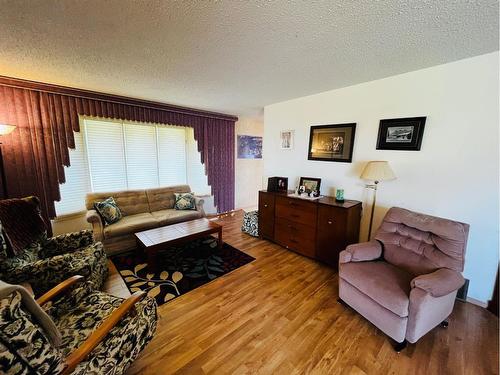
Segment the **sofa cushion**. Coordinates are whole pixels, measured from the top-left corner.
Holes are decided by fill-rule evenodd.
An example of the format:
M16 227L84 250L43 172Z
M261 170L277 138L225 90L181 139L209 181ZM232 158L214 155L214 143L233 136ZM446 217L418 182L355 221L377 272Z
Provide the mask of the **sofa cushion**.
M129 190L125 191L106 192L98 193L88 193L86 196L86 207L88 211L94 208L94 202L101 201L109 197L113 197L121 211L123 216L133 215L140 213L145 213L149 212L149 205L145 190Z
M164 187L151 189L146 190L146 192L149 204L149 208L150 212L151 212L174 208L175 202L175 193L187 193L191 191L189 185L179 185L175 186Z
M118 236L125 235L157 227L159 226L159 222L149 213L140 213L142 214L137 214L123 217L121 220L113 224L109 225L104 228L104 237L105 239Z
M367 262L346 263L340 265L339 276L376 302L400 317L408 317L409 297L411 286L412 275L384 261L371 261Z
M163 210L152 212L153 217L157 219L160 226L167 225L200 218L201 216L200 211L186 210L167 209Z

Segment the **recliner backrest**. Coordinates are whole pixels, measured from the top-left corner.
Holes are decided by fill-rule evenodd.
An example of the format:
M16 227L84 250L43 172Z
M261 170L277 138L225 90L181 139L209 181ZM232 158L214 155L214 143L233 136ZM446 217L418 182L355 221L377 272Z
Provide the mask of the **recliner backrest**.
M447 268L461 272L464 268L464 261L469 229L468 224L432 216L414 212L403 208L394 207L389 210L376 234L375 239L383 243L384 247L383 257L387 262L404 269L414 275L419 275L432 272L440 268Z

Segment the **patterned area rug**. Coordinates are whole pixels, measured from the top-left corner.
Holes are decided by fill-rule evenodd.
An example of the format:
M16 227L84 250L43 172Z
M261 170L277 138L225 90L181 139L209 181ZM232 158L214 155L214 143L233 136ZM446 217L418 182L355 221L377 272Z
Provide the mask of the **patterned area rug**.
M147 292L150 297L154 297L159 305L169 301L207 283L244 265L256 259L225 243L220 250L217 245L217 241L212 237L208 237L179 246L167 248L157 254L158 268L158 273L152 273L148 270L146 256L142 251L136 251L111 257L112 260L131 293L141 290Z

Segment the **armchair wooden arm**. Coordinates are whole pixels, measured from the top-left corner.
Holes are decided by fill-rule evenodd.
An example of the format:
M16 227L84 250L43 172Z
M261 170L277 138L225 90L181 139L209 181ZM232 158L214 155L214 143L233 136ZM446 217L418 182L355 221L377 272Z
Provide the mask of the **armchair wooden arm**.
M146 296L146 292L138 291L131 295L89 336L86 341L82 344L66 358L66 366L61 375L67 375L71 373L81 361L85 359L92 351L107 335L116 324L133 308L135 304L141 300Z
M67 279L51 289L36 300L36 301L41 307L46 303L52 301L56 297L61 294L67 292L68 289L76 283L84 280L84 276L76 275Z

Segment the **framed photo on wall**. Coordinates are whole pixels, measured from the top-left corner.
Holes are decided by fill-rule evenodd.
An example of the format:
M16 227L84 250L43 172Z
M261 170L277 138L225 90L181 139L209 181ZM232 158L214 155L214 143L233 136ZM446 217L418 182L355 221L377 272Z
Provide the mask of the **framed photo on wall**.
M308 160L328 161L339 162L352 162L353 148L354 144L356 124L354 123L346 123L348 124L325 125L311 126L310 132L308 156Z
M379 130L376 149L381 150L395 150L420 151L426 121L426 117L413 117L411 118L389 119L384 119L380 121Z
M282 150L289 150L293 149L294 145L294 130L284 130L280 131L280 146Z

